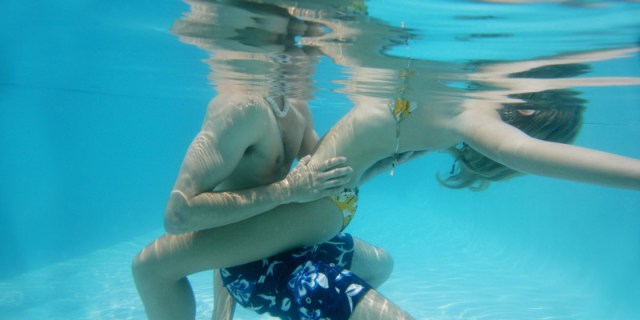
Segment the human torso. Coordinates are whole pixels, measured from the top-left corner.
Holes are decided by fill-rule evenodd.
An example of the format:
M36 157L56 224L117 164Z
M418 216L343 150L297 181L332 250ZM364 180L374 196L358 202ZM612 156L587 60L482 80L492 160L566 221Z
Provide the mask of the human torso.
M248 101L264 110L260 119L253 119L247 121L264 121L269 122L259 139L245 150L239 162L230 174L217 186L215 190L235 190L269 184L284 178L290 169L292 163L296 158L300 151L305 131L310 124L305 115L306 110L300 110L307 107L299 105L292 106L284 117L280 118L276 116L262 97L256 97Z
M354 170L352 182L352 186L360 185L360 177L364 172L380 161L392 158L398 154L410 151L433 151L447 149L458 142L459 138L451 128L450 119L456 116L457 109L447 105L430 104L426 101L412 101L417 107L410 114L399 122L394 116L389 106L393 99L360 97L356 102L356 106L334 126L324 139L316 154L318 160L334 156L344 156L348 158L348 163Z

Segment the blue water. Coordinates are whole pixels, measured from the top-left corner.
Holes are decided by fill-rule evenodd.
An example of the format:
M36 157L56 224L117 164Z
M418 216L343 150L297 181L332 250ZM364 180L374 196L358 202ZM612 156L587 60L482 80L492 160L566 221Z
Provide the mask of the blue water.
M0 140L0 319L144 319L144 313L130 276L130 259L147 243L162 233L162 209L188 144L199 128L206 105L216 92L207 79L206 53L181 42L167 30L189 7L180 1L74 1L11 2L0 4ZM358 216L349 228L351 233L389 250L396 260L394 273L380 292L420 319L635 319L640 315L640 203L638 192L532 177L495 184L482 193L444 189L435 181L435 173L448 171L453 161L446 155L437 153L398 168L395 177L382 176L364 186ZM470 1L369 1L369 15L396 27L403 22L420 36L407 46L394 48L389 55L443 61L530 59L565 52L637 46L640 38L640 4L620 1L605 2L593 1L514 5L492 4ZM584 127L575 143L640 159L640 89L633 87L580 88L588 102ZM345 70L324 57L317 68L316 98L311 103L318 132L323 133L352 106L344 96L331 90L339 86L332 80L348 78ZM640 76L640 61L637 53L629 58L593 63L590 76ZM209 319L212 303L210 274L202 273L192 278L198 301L198 319ZM251 313L239 310L238 319L257 319Z

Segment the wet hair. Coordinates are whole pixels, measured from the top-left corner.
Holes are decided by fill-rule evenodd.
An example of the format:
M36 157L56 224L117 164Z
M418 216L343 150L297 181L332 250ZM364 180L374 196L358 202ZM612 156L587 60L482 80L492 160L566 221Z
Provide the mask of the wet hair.
M586 101L578 97L579 92L567 89L509 95L509 97L522 100L524 102L505 104L498 111L503 121L507 122L532 137L543 140L562 143L571 143L576 137L582 124L583 105ZM449 150L455 158L454 167L446 179L437 178L442 185L454 189L468 188L474 191L480 191L486 189L491 181L499 181L523 174L488 158L466 144L462 143ZM535 110L532 115L522 115L516 110Z

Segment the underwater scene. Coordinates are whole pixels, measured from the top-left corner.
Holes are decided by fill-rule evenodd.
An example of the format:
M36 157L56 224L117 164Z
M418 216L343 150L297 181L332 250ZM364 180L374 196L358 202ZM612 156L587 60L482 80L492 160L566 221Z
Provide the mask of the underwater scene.
M0 5L0 151L0 319L216 319L223 298L214 299L214 269L218 269L233 297L242 301L247 285L259 287L275 268L255 282L230 282L237 267L284 252L297 259L320 241L338 248L340 263L321 262L328 271L304 279L293 300L326 283L325 273L338 272L334 280L357 278L375 288L380 300L367 300L370 293L351 283L340 298L348 313L334 306L310 312L303 298L294 319L347 319L351 312L370 312L383 319L403 319L394 310L417 319L636 319L640 314L640 37L640 2L575 0L395 0L391 1L303 0L238 0L88 1L7 2ZM246 307L237 303L233 319L276 319L256 305ZM343 156L351 172L323 168L321 161ZM270 297L272 306L290 312L289 297ZM335 234L343 230L357 242L337 245ZM222 215L213 217L209 207L220 202ZM293 289L294 280L278 280ZM375 253L358 255L363 246Z

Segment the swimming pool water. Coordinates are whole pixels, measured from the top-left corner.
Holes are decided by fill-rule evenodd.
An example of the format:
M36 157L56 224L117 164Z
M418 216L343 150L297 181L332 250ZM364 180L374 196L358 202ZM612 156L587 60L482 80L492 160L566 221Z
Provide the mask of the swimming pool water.
M165 201L187 145L200 126L204 109L215 92L207 79L206 53L181 42L167 30L189 8L180 1L146 2L109 1L104 3L77 1L1 4L0 35L4 45L0 52L0 184L0 319L144 319L144 313L130 276L130 260L143 246L162 233L162 214ZM381 176L364 186L358 214L348 231L390 251L396 260L394 273L380 292L420 319L635 319L640 313L640 199L636 192L533 177L495 184L482 193L443 189L433 176L450 169L452 162L447 155L438 153L397 168L395 177ZM407 46L394 47L390 55L451 62L470 60L517 60L585 50L638 46L640 31L640 3L620 1L574 1L512 5L465 1L368 1L369 14L393 26L403 22L419 36ZM580 88L588 102L584 126L576 144L640 158L640 91L637 86ZM316 69L316 98L311 102L318 132L324 132L351 107L345 96L335 92L337 78L346 79L345 70L324 57ZM640 76L638 53L628 58L592 63L589 76ZM212 301L210 273L202 273L191 278L198 301L198 319L210 319ZM239 309L237 319L258 319L256 315Z

